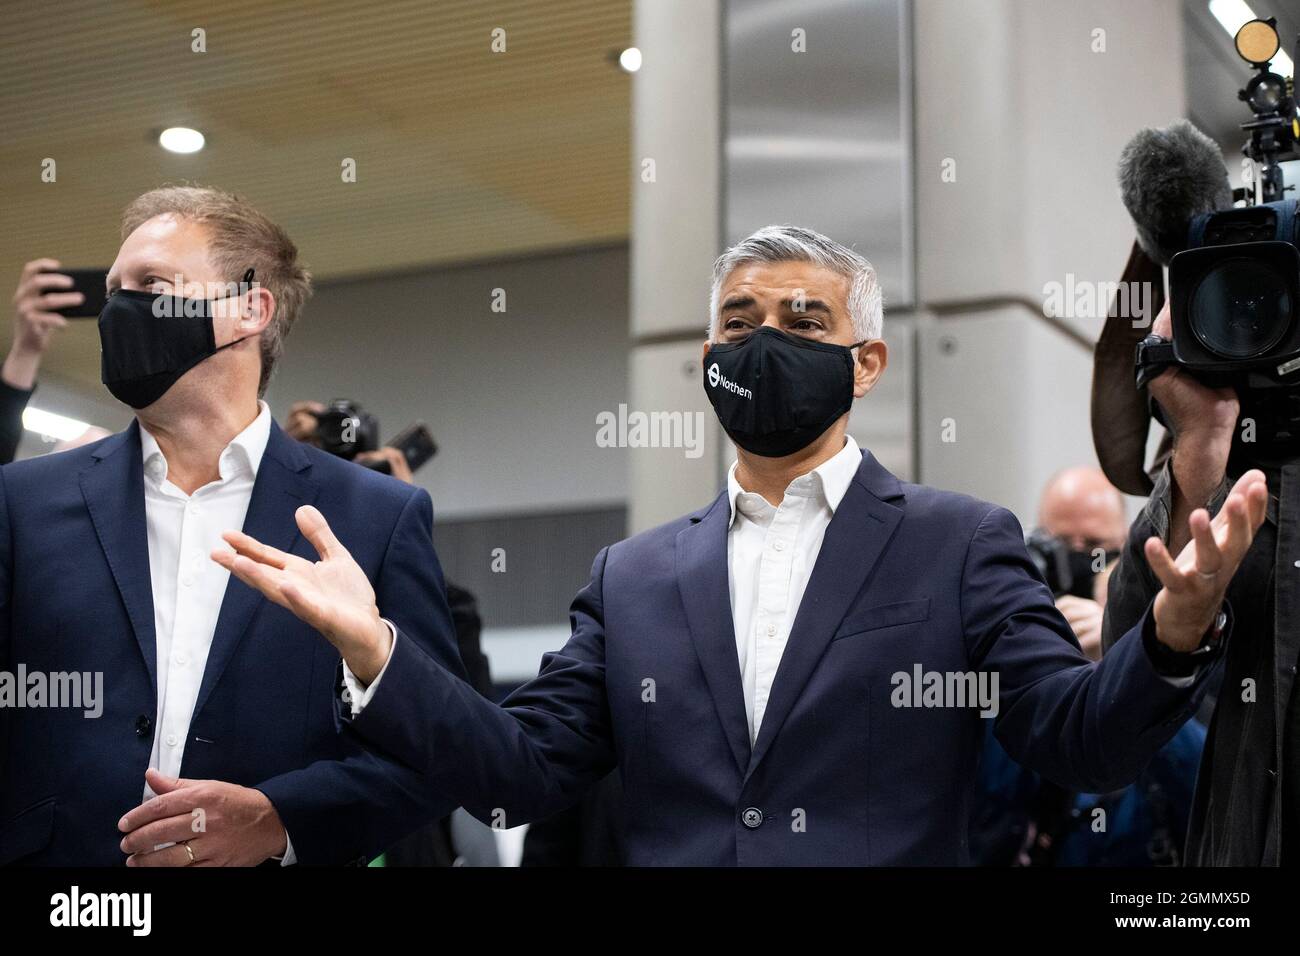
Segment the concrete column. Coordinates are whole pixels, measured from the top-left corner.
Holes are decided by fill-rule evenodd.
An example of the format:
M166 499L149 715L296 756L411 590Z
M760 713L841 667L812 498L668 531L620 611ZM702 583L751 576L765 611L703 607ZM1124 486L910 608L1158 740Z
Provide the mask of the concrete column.
M1116 162L1123 145L1141 127L1167 124L1185 113L1181 7L1177 0L1071 2L1067 0L920 0L914 4L917 250L919 318L917 382L920 480L998 501L1031 522L1039 489L1052 472L1068 464L1095 463L1088 418L1091 349L1106 309L1104 299L1092 314L1068 315L1053 323L1043 316L1047 284L1116 282L1123 268L1134 233L1116 185Z
M643 64L633 83L632 220L630 255L631 292L629 412L679 412L704 428L703 443L699 457L688 457L683 448L629 448L629 534L659 524L708 503L720 487L724 438L701 384L701 350L706 337L710 266L719 251L719 134L720 21L718 0L639 0L634 7L634 41L643 54Z

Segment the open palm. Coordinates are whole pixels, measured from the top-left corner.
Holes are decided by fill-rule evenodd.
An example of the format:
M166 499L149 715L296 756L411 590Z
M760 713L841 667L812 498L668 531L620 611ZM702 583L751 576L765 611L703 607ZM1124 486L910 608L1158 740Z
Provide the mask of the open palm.
M359 678L364 680L365 660L376 655L386 656L388 632L380 618L370 581L343 545L336 539L322 514L313 506L303 506L294 514L299 528L321 557L315 562L270 547L239 531L224 531L223 538L234 550L216 549L211 558L245 583L287 609L325 636L344 656ZM363 662L360 671L353 661Z
M1223 602L1228 587L1266 516L1268 499L1267 482L1261 470L1250 470L1237 480L1219 512L1212 520L1205 509L1197 509L1190 517L1191 539L1175 559L1157 536L1148 539L1144 547L1149 565L1163 586L1156 598L1153 609L1160 639L1177 651L1187 652L1195 649L1211 625Z

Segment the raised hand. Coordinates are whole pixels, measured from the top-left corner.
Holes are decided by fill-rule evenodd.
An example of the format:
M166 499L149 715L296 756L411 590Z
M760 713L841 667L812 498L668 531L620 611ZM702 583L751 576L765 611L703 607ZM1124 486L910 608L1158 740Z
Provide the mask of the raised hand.
M370 684L385 665L391 646L391 632L380 618L373 590L367 577L332 532L320 511L311 506L301 506L294 515L301 531L321 558L315 562L270 547L239 531L224 531L223 538L234 550L215 549L210 556L240 580L262 592L269 599L286 608L325 636L339 651L361 684Z
M1266 514L1268 495L1265 475L1257 470L1250 470L1238 479L1218 515L1212 521L1204 508L1194 510L1189 519L1191 538L1175 560L1158 537L1147 539L1144 548L1148 564L1164 586L1153 603L1157 639L1175 651L1186 652L1196 649L1212 625L1223 602L1226 591Z
M15 312L13 339L10 352L4 362L2 375L4 381L14 388L30 389L35 381L41 359L55 330L66 327L68 320L52 310L82 304L84 297L80 292L66 291L74 285L71 276L42 270L57 269L60 265L57 260L47 258L30 261L24 265L17 288L12 300Z

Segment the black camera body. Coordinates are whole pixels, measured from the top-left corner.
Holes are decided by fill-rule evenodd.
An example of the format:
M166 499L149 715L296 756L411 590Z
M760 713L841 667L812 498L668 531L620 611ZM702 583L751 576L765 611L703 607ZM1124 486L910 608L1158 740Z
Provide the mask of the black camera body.
M330 402L326 411L317 416L317 427L316 436L322 450L351 462L358 454L376 450L380 447L379 424L375 416L363 410L359 404L349 399L335 399Z
M1141 389L1170 367L1180 368L1212 388L1233 387L1240 400L1244 419L1259 426L1248 440L1279 449L1292 449L1300 440L1300 209L1284 182L1280 163L1300 158L1300 116L1292 80L1273 71L1271 63L1281 46L1274 18L1246 21L1233 38L1238 54L1256 71L1238 96L1254 114L1241 128L1250 135L1242 151L1255 170L1248 188L1229 189L1217 146L1192 128L1173 128L1135 137L1121 161L1121 181L1126 203L1139 229L1139 240L1150 257L1168 263L1172 331L1169 340L1151 334L1136 347L1136 382ZM1153 415L1163 423L1161 410L1152 402Z
M1074 577L1069 557L1069 551L1064 541L1041 528L1035 528L1026 536L1025 543L1026 549L1031 559L1051 591L1054 598L1058 598L1071 592L1074 585Z
M1192 222L1187 249L1174 256L1169 265L1173 361L1209 385L1258 391L1300 385L1300 222L1296 200L1285 200L1201 215Z
M333 399L324 413L318 415L315 437L321 449L335 456L351 461L361 454L377 450L384 446L380 438L380 426L377 418L362 408L359 403L349 399ZM386 444L403 455L410 470L415 472L437 454L438 446L428 428L423 422L414 422ZM392 467L387 459L381 458L364 462L364 466L383 474L392 474Z

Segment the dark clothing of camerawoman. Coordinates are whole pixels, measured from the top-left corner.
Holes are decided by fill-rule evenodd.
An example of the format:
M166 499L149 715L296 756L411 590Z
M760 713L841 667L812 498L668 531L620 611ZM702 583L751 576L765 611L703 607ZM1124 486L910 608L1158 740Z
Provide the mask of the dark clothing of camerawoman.
M1188 832L1185 858L1188 865L1277 865L1300 861L1300 706L1294 693L1297 657L1300 645L1300 461L1264 468L1270 493L1266 519L1228 589L1227 600L1234 613L1233 638L1225 650L1221 688L1208 731ZM1132 527L1124 552L1110 579L1102 642L1107 652L1141 616L1161 587L1142 553L1144 540L1156 534L1167 542L1172 504L1170 464L1160 472L1148 503ZM1226 479L1209 504L1210 514L1218 514L1231 485ZM1230 475L1247 470L1230 466Z

